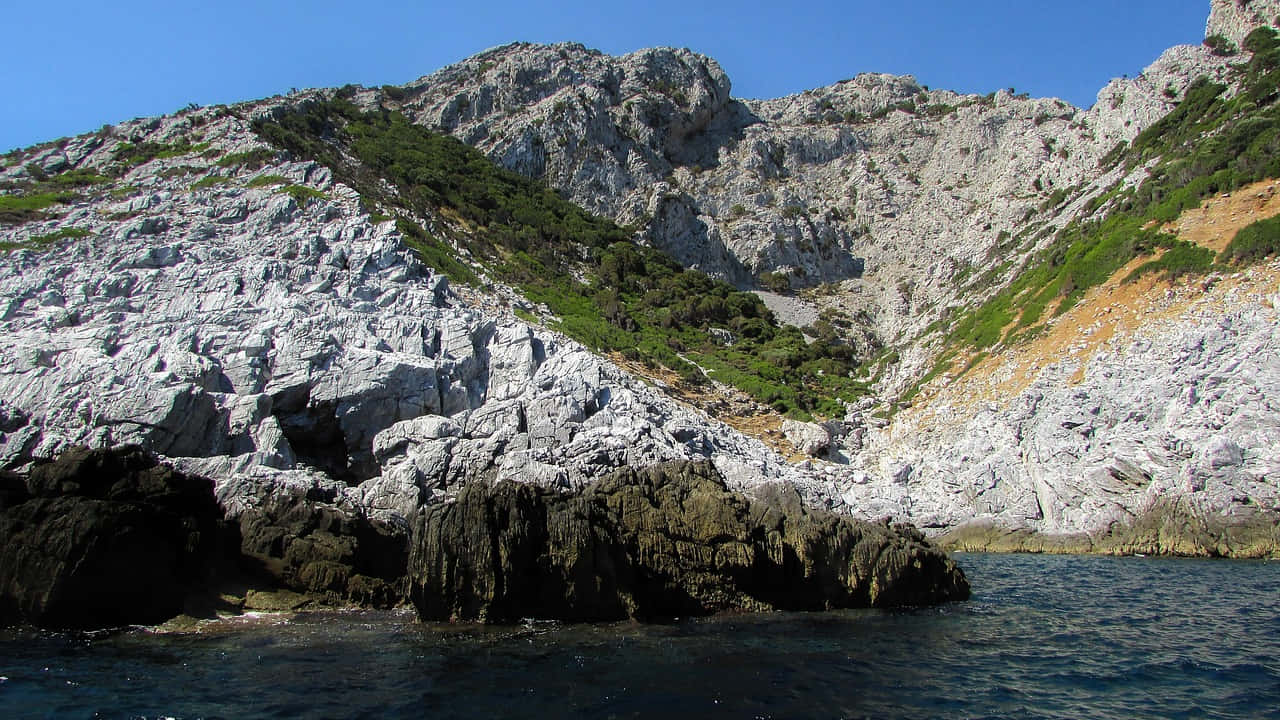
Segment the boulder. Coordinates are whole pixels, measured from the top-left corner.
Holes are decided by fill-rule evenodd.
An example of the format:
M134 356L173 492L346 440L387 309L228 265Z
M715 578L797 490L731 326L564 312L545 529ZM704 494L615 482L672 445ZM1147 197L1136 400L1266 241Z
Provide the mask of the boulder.
M508 622L530 617L577 621L660 618L738 610L810 610L849 607L920 605L967 598L969 590L963 572L912 528L868 523L805 509L800 502L758 501L730 492L712 463L679 461L640 470L620 469L577 494L563 494L529 483L470 484L453 503L425 507L413 526L409 564L409 595L422 619Z
M401 585L406 563L406 532L402 526L369 519L362 514L339 507L321 492L301 493L275 492L237 515L241 560L247 576L269 586L307 594L325 604L336 605L355 604L374 607L392 607L403 602Z
M784 420L782 427L783 432L788 441L800 452L806 455L817 457L824 455L828 450L833 440L830 431L822 425L792 420Z
M41 626L82 628L160 622L180 613L187 593L206 584L223 557L220 528L222 516L209 480L187 476L165 466L134 446L111 451L72 448L53 461L36 465L24 483L9 475L0 494L0 623L24 620Z

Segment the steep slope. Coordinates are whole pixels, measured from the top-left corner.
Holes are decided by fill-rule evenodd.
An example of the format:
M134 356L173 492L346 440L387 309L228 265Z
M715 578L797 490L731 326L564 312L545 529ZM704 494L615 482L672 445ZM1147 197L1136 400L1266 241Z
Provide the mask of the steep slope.
M973 397L971 386L912 400L918 378L947 380L994 352L1002 363L1021 340L1049 330L1067 347L1090 344L1063 314L1115 272L1180 272L1211 260L1189 240L1148 232L1132 203L1153 207L1163 223L1219 187L1236 187L1184 150L1232 122L1231 141L1265 164L1267 131L1236 111L1203 117L1198 111L1248 88L1249 33L1280 17L1276 2L1214 2L1203 46L1171 48L1139 77L1109 83L1089 111L1003 92L984 98L927 90L908 78L867 75L831 87L773 101L736 101L718 64L685 50L651 50L611 59L573 45L502 47L390 92L423 123L453 132L505 164L549 181L578 201L647 228L646 239L683 261L745 286L809 288L788 302L762 292L774 310L850 341L874 366L882 401L904 399L918 408L882 422L862 403L826 432L841 443L831 457L851 459L856 470L831 474L854 512L895 514L941 529L980 516L1053 534L1097 532L1187 498L1184 515L1217 517L1274 512L1271 408L1256 401L1273 390L1267 366L1270 315L1253 311L1250 298L1268 295L1265 272L1249 270L1249 287L1223 297L1221 310L1134 324L1160 340L1095 366L1077 364L1056 375L1039 364L1032 373L1045 402L1005 394L990 415L955 409L949 400ZM1203 384L1187 372L1188 363L1231 390L1214 398L1212 412L1240 425L1225 426L1187 415L1163 422L1147 403L1163 406L1170 388ZM1093 426L1055 417L1114 406L1102 426L1133 446L1093 438ZM1081 448L1057 436L1063 425L1083 429ZM1215 343L1203 339L1215 324L1236 328ZM1225 461L1209 460L1220 446L1243 448ZM1247 101L1267 107L1275 98L1251 89ZM1162 442L1134 441L1134 435L1159 431ZM1233 172L1242 177L1267 177L1255 167ZM1191 158L1191 169L1171 166L1172 157ZM1189 358L1175 349L1187 344L1202 350ZM1105 236L1091 223L1109 217Z
M56 185L71 177L94 177L93 184L33 219L3 228L3 241L13 247L2 269L4 334L0 386L4 419L0 456L8 466L55 454L69 445L138 443L218 480L220 498L233 509L267 485L323 486L355 506L409 515L424 500L471 477L521 477L552 485L574 486L619 466L723 454L740 484L779 475L784 464L763 446L668 400L562 335L533 329L484 296L460 297L409 248L394 222L370 217L356 193L314 162L287 162L253 133L249 116L280 109L278 100L234 109L207 109L117 126L110 136L90 136L29 155L4 171L8 181L31 189L31 173L63 171L46 181Z
M859 331L844 334L866 353L885 345L899 345L937 318L948 305L971 302L975 280L996 256L1015 258L1079 212L1084 202L1060 209L1069 189L1108 187L1118 176L1097 177L1098 162L1120 141L1128 140L1170 110L1199 73L1220 78L1229 62L1202 47L1172 48L1140 78L1109 84L1092 111L1003 91L983 97L926 89L911 78L869 74L791 97L764 101L731 99L729 79L714 61L686 50L656 49L612 59L577 45L511 45L490 51L399 88L385 88L382 100L399 104L420 123L452 133L508 167L546 180L580 205L644 227L646 239L684 263L745 287L811 289L805 303L846 313Z
M760 522L741 531L793 533L807 543L830 541L821 564L806 564L796 577L818 576L811 602L840 605L939 602L968 593L962 573L913 529L831 519L804 525L805 512L775 517L768 508L799 504L798 491L775 485L790 469L776 453L699 412L671 401L572 340L518 319L506 302L472 288L456 293L424 256L467 276L466 255L425 233L423 227L465 229L474 207L505 208L498 191L468 192L467 182L496 168L451 139L440 140L474 161L462 172L414 184L372 159L346 165L346 151L358 152L377 118L352 113L343 126L318 123L311 111L337 101L316 96L188 111L26 151L4 168L0 333L0 469L6 470L6 533L28 526L40 513L8 473L50 457L98 457L74 448L140 445L185 472L209 478L241 559L273 589L304 592L324 602L407 602L406 542L441 530L423 522L422 507L453 503L462 490L524 493L533 484L547 497L576 492L621 469L697 459L699 507L712 513L749 507L732 489L761 493ZM727 595L741 577L718 564L676 564L663 568L673 583L695 583L706 596L705 611L786 606L786 598L749 586L747 594ZM605 232L613 253L627 242L550 192L505 177L522 211L553 210L559 231ZM56 568L74 562L75 552L4 542L4 560ZM613 529L611 515L575 520L555 532L556 542L584 543ZM264 138L287 145L286 139L331 148L331 168L263 143ZM119 528L85 523L49 531L94 543L113 543ZM716 556L717 532L692 516L683 528L706 540L676 539ZM459 232L477 250L502 235L492 220ZM368 208L425 193L433 203L395 205L399 218L373 216ZM542 241L555 229L532 219L506 228ZM802 485L810 505L831 504L820 484ZM543 595L532 614L562 617L555 599ZM72 593L79 609L93 594L69 591L54 577L50 593ZM685 491L674 482L654 491L679 503ZM664 602L646 608L645 616L687 610ZM652 528L632 528L649 543L669 542ZM827 574L849 579L843 591L821 581ZM467 527L447 541L467 552ZM20 596L4 591L0 606L16 609ZM123 609L120 622L155 622ZM524 576L534 567L514 563L509 570ZM675 462L664 470L678 476L687 463ZM712 295L711 280L691 278ZM638 594L649 576L637 569ZM24 617L43 621L34 604ZM667 260L666 276L682 276ZM767 315L760 327L779 331Z
M982 97L926 89L911 79L871 74L781 100L735 100L717 63L687 50L654 49L614 59L576 45L505 45L401 87L340 88L135 122L13 154L0 169L0 328L0 466L20 466L73 445L140 444L218 482L218 497L233 515L285 491L401 525L424 504L451 499L467 481L511 479L577 489L620 467L709 458L735 489L789 482L808 503L867 518L895 516L941 532L973 521L1058 535L1104 532L1151 516L1274 519L1277 507L1273 266L1212 254L1229 240L1193 227L1201 200L1275 175L1276 46L1254 28L1280 15L1280 2L1213 3L1208 46L1171 48L1139 77L1111 82L1090 111L1005 91ZM788 435L772 449L707 415L738 403L728 386L758 400L739 427ZM469 148L428 131L446 130L501 164L556 187L500 173ZM1254 538L1198 550L1239 555L1273 548ZM1267 257L1270 236L1255 228L1249 258ZM782 424L778 412L832 418L823 424ZM608 353L650 377L643 383L597 353ZM1133 320L1090 327L1105 308ZM823 457L790 465L776 447ZM759 293L773 309L698 270ZM812 344L778 318L807 324ZM1161 278L1197 277L1192 291ZM613 219L591 217L559 196Z
M1251 555L1276 552L1278 437L1280 421L1271 399L1280 388L1274 365L1277 347L1275 302L1280 272L1275 216L1276 138L1279 127L1280 42L1271 28L1248 31L1230 86L1198 81L1185 101L1115 155L1117 166L1141 173L1108 193L1091 223L1072 223L990 302L958 318L943 347L950 347L909 409L899 412L890 428L870 436L857 463L889 471L899 482L873 482L871 494L914 505L916 520L941 527L972 523L952 536L965 547L1017 547ZM1077 536L1069 542L1031 537L1011 529Z

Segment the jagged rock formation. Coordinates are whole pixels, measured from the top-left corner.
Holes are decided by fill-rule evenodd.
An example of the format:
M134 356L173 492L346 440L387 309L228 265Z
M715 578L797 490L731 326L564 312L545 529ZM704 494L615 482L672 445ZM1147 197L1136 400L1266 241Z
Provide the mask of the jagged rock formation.
M353 603L368 607L393 607L403 603L408 538L403 525L368 519L363 509L343 509L332 504L335 496L314 491L306 493L266 493L255 503L229 519L235 521L239 539L239 563L245 575L268 588L283 588L332 605Z
M1138 77L1113 80L1089 111L1001 92L987 99L926 90L909 78L869 75L776 101L735 100L719 92L727 83L715 62L685 51L653 50L611 59L572 45L545 47L515 45L494 50L406 86L405 104L424 123L445 128L516 169L543 177L573 197L621 220L647 223L649 240L689 263L743 283L763 272L781 271L797 286L830 283L776 310L798 319L797 303L838 308L856 318L855 343L864 348L885 344L902 357L878 388L891 396L925 371L938 348L911 339L950 307L973 306L1001 284L1000 275L976 279L1001 259L1015 267L1065 224L1091 210L1090 201L1114 186L1139 182L1142 171L1100 170L1102 158L1173 110L1197 76L1232 83L1230 66L1243 58L1208 46L1171 47ZM1105 532L1137 522L1168 497L1185 499L1195 517L1227 519L1276 512L1275 410L1263 399L1274 394L1274 314L1266 285L1220 298L1221 306L1148 327L1131 343L1117 339L1110 354L1085 363L1066 357L1040 368L1026 391L980 403L964 402L965 387L884 423L859 406L840 428L790 426L787 437L815 456L853 462L851 471L818 464L816 484L833 484L847 510L861 516L893 515L941 530L977 518L1054 535ZM1237 49L1250 30L1280 21L1276 2L1213 2L1206 34L1225 36ZM668 133L636 112L652 105L677 113L683 96L643 70L671 63L698 101L698 133ZM519 96L508 89L539 67L537 96ZM494 88L502 103L470 102ZM448 115L450 102L469 108L463 115Z
M1121 178L1098 173L1099 158L1171 110L1196 75L1222 76L1229 61L1200 46L1172 48L1138 78L1110 83L1087 112L1054 99L1032 99L1003 90L985 98L927 89L910 77L869 74L779 100L732 100L729 80L715 61L687 50L649 49L614 59L572 43L552 46L517 44L492 50L406 85L400 103L418 122L453 133L513 170L545 179L584 207L644 226L647 239L685 264L748 286L765 273L783 273L796 288L829 283L810 302L848 312L879 344L902 345L949 306L973 301L972 281L998 253L1015 259L1034 248L1033 238L1014 248L1007 241L1032 225L1041 238L1079 213L1089 194L1063 209L1053 193L1092 184L1099 192Z
M411 516L420 503L446 497L470 477L519 478L559 487L577 487L618 467L691 457L718 457L741 484L779 476L786 464L760 444L675 403L559 334L531 328L483 297L463 298L416 258L392 223L372 221L355 195L311 162L222 169L214 158L192 156L146 162L121 178L125 199L87 198L54 222L35 222L5 232L18 239L74 225L90 236L45 252L18 250L9 255L0 283L4 293L0 396L5 419L0 438L0 462L14 467L80 443L97 447L136 442L218 482L219 499L234 517L266 487L289 493L318 490L388 521ZM126 137L137 143L170 143L197 128L224 154L258 151L246 121L211 111L118 127L115 139L92 138L77 167L102 167ZM302 203L275 185L248 187L254 178L276 178L310 188L319 196ZM222 178L209 189L191 187L204 176Z
M1280 390L1280 374L1273 361L1280 349L1276 264L1210 283L1155 293L1156 302L1135 306L1146 322L1129 332L1117 332L1093 353L1049 350L1027 359L1011 359L983 379L972 378L899 415L891 427L870 437L859 461L884 473L849 489L849 499L887 507L910 503L913 520L929 527L954 527L980 516L1005 528L1031 528L1046 534L1105 533L1134 524L1175 499L1183 514L1211 526L1253 525L1260 512L1274 528L1280 497L1274 478L1280 469L1280 428L1273 399ZM1119 314L1125 307L1105 302L1092 303L1060 323L1093 331L1078 316ZM1002 383L1013 383L1014 391L1002 390Z
M1256 27L1268 25L1280 25L1280 3L1275 0L1211 0L1211 11L1206 26L1206 37L1218 36L1224 38L1236 48L1240 48L1245 37Z
M226 108L197 109L36 148L0 168L4 192L41 175L75 172L89 184L49 212L18 210L0 217L0 247L13 248L0 270L0 467L22 467L80 444L101 448L132 442L161 454L181 470L215 479L217 500L274 577L296 588L373 601L394 594L392 575L361 551L406 537L419 507L452 501L469 482L521 481L545 488L581 490L621 467L709 458L735 491L789 482L808 504L867 518L891 516L944 530L975 519L1057 535L1110 532L1175 495L1204 517L1276 513L1276 448L1274 293L1261 275L1250 289L1120 340L1105 354L1038 364L1028 383L1000 396L927 393L910 409L885 420L873 398L828 423L787 427L794 443L830 461L792 464L764 445L672 400L563 336L518 320L511 307L523 303L509 287L454 287L414 255L393 222L370 215L357 193L319 165L285 157L256 138L250 121L334 92L318 91ZM1230 81L1233 57L1200 46L1171 48L1139 77L1109 83L1090 110L1002 91L982 98L926 89L912 79L869 74L788 98L738 101L716 62L686 50L656 49L612 59L577 45L514 45L492 50L398 89L353 89L355 103L399 108L424 125L446 129L508 167L545 179L578 203L629 224L680 261L744 284L806 288L798 296L764 295L781 316L815 324L823 309L843 312L842 334L864 354L893 349L874 390L893 398L931 363L939 348L923 331L953 308L970 307L1000 289L1015 267L1109 188L1140 181L1144 168L1101 170L1099 161L1175 107L1197 75ZM1273 2L1214 3L1209 29L1232 40L1277 14ZM423 217L425 227L449 225L447 217Z
M53 462L36 464L26 481L9 477L0 510L0 625L21 619L51 627L100 627L134 623L159 623L181 612L188 594L206 586L224 559L222 516L208 480L187 476L162 465L135 447L113 452L71 449Z
M421 616L431 619L514 620L527 617L578 620L669 617L732 610L804 609L925 604L968 597L968 585L962 572L943 554L928 546L921 535L803 510L792 489L792 503L750 501L729 492L710 463L673 463L642 470L621 470L570 496L521 484L469 485L454 504L430 506L415 528L410 567L411 596Z
M668 399L561 335L531 327L472 291L458 294L409 250L393 223L376 221L360 208L358 196L311 162L284 162L253 138L246 119L234 113L200 110L179 116L119 126L115 137L97 136L47 150L4 175L18 182L41 166L103 172L135 148L186 148L143 159L116 180L102 179L58 214L5 229L5 241L16 245L0 275L4 296L0 361L0 462L16 469L82 445L102 448L134 443L160 454L184 472L213 477L219 512L238 532L238 558L254 578L330 601L386 605L400 601L408 522L423 505L448 501L468 484L512 480L557 490L579 488L619 468L676 459L711 458L743 489L791 471L769 448ZM170 593L154 612L119 616L149 622L174 611ZM74 241L41 248L32 237L55 236L72 227ZM156 553L171 552L168 539L150 538ZM204 151L189 149L193 132L206 140ZM39 609L23 606L25 616L43 622ZM271 112L271 101L242 112Z

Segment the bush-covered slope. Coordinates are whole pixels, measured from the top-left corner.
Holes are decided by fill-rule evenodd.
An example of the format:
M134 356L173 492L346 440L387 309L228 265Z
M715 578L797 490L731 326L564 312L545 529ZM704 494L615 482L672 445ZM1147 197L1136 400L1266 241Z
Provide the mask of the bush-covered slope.
M738 291L697 271L684 270L666 254L631 241L632 231L586 212L538 182L498 167L480 153L449 136L431 132L390 111L365 112L340 97L322 102L312 102L256 123L256 132L277 146L330 167L338 178L357 189L375 211L394 214L401 231L428 263L464 282L478 281L466 254L493 276L520 289L532 301L545 304L560 320L560 330L600 351L613 351L679 372L687 382L697 383L706 375L744 391L777 410L799 416L844 414L838 399L854 399L864 388L851 377L858 361L849 347L825 341L807 343L797 327L781 326L756 296ZM413 218L448 217L450 238L434 238Z
M1059 231L1047 247L1027 259L1008 286L981 305L952 318L940 358L926 380L950 369L957 358L1011 343L1041 331L1049 317L1061 315L1075 305L1089 289L1100 284L1133 259L1159 252L1159 257L1137 267L1128 280L1153 271L1172 277L1207 272L1231 263L1253 262L1275 254L1278 245L1263 228L1248 231L1217 257L1212 251L1160 231L1159 226L1216 194L1228 192L1262 179L1280 177L1280 40L1273 28L1260 28L1248 36L1243 47L1253 55L1236 69L1242 91L1228 98L1226 86L1201 79L1192 85L1176 110L1136 137L1130 145L1120 145L1103 160L1104 170L1123 164L1130 170L1149 165L1149 175L1135 186L1117 186L1092 201L1091 210Z

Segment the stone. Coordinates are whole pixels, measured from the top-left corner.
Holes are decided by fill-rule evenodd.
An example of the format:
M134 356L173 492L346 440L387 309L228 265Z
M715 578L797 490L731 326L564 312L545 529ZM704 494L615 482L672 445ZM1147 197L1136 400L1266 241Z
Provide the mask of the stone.
M819 457L825 454L831 444L832 438L828 429L818 424L801 422L788 419L783 422L782 428L785 438L800 452L807 455Z
M214 497L212 483L174 471L135 447L109 451L70 449L53 462L35 465L23 490L10 478L0 501L0 624L21 621L54 628L92 628L161 622L182 612L186 596L205 587L224 560L221 529L222 515Z
M967 598L968 584L960 570L912 529L863 523L804 509L793 489L790 501L777 502L778 490L754 502L729 491L712 464L676 462L641 470L621 470L574 494L561 494L526 483L473 484L466 487L455 502L427 507L415 522L409 566L410 597L422 619L512 622L524 618L582 620L653 619L724 611L918 605Z

